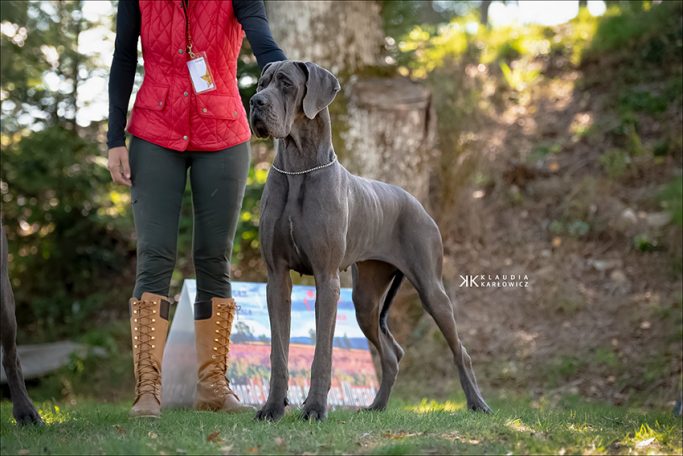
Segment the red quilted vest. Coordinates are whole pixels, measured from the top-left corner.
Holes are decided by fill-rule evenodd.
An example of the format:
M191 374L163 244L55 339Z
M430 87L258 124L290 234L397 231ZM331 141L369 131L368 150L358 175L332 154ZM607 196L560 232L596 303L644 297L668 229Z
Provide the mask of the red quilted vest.
M188 10L194 53L205 51L217 89L200 95L194 93L186 62L190 59L186 52L185 18L181 0L140 0L142 49L144 61L144 79L136 98L128 128L130 134L164 147L180 151L191 150L216 151L242 143L250 139L250 129L239 93L236 78L237 60L243 37L243 31L233 12L232 1L210 0L190 0Z

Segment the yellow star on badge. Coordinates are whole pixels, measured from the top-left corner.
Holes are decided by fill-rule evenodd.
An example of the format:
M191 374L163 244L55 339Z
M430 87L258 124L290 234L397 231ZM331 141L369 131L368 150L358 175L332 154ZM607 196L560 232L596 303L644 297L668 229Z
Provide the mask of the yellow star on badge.
M209 86L213 85L213 82L210 73L206 72L202 77L201 75L201 79L205 80L208 86L209 84Z

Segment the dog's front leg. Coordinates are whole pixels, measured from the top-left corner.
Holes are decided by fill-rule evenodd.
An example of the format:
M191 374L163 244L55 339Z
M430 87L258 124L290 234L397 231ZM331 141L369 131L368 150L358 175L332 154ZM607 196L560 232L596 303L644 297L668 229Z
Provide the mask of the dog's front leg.
M340 282L338 272L332 274L316 275L316 302L315 306L316 326L316 344L311 374L311 385L302 413L302 419L315 419L320 420L324 418L326 414L327 398L331 383L331 378L333 343L334 332L336 320L337 306L340 294Z
M271 332L271 372L269 396L265 404L257 413L256 418L262 420L276 420L283 417L287 401L288 379L288 358L291 318L291 296L292 284L288 269L283 267L276 270L269 269L268 273L267 296L267 301Z

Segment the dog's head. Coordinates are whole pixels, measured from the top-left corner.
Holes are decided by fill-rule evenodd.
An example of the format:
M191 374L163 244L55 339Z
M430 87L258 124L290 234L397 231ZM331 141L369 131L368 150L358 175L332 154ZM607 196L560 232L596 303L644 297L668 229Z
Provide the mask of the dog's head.
M334 75L325 69L311 62L283 61L266 64L258 81L257 93L250 99L250 123L256 136L263 137L285 138L289 135L294 124L298 121L309 119L313 119L332 102L340 88L340 84Z

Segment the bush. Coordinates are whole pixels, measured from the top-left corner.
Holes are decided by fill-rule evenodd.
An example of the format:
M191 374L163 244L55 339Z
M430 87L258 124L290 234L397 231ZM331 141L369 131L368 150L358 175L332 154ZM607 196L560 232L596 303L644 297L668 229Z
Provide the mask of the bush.
M683 51L683 28L681 24L681 16L683 12L683 2L673 1L654 6L648 10L611 7L605 17L600 21L591 44L585 55L588 59L611 53L621 53L631 61L635 55L650 63L661 63L668 59L675 60L680 60L681 51Z
M20 321L33 322L24 329L40 331L42 338L77 333L101 303L108 304L121 293L121 272L129 269L134 247L126 233L131 231L131 218L128 214L129 195L111 191L111 180L103 158L95 156L97 146L81 138L73 131L55 126L33 133L3 150L2 177L2 193L4 220L7 226L10 260L10 273L17 303L17 316Z

